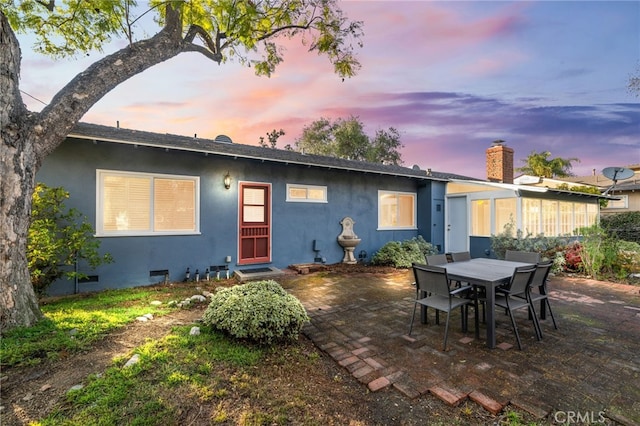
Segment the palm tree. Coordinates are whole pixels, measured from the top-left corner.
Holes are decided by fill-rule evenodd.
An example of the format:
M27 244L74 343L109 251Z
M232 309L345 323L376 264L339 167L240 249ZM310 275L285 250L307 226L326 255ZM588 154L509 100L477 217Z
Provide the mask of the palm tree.
M572 176L571 170L573 162L580 162L579 158L561 158L561 157L550 159L551 153L548 151L538 153L533 150L526 159L522 161L527 164L520 168L516 168L516 171L535 176L548 178Z

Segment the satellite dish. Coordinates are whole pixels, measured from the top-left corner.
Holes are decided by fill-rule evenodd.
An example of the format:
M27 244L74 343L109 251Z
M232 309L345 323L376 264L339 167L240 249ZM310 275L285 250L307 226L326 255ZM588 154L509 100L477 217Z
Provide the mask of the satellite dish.
M623 180L628 179L634 176L634 171L628 168L620 167L607 167L602 170L602 174L607 178L613 181L613 185L604 191L603 195L607 195L615 186L618 180Z
M623 180L628 179L634 176L634 171L628 168L620 167L607 167L602 170L602 174L609 179L613 180L615 183L619 180Z
M229 143L233 143L232 139L229 136L221 134L222 135L215 136L217 137L213 140L216 142Z

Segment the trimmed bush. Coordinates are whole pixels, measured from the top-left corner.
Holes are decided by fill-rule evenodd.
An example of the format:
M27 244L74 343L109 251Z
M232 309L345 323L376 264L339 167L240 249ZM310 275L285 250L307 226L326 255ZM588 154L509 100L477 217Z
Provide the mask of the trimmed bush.
M272 280L266 280L242 284L227 288L218 288L203 316L203 322L238 339L247 339L262 344L272 344L277 342L297 340L302 327L309 318L304 308L298 299L288 293L276 282Z
M393 266L397 268L410 268L413 263L425 264L425 256L438 253L437 248L424 240L422 236L420 236L401 242L393 241L386 243L372 258L372 264L383 266Z
M576 237L569 236L547 237L542 234L534 235L529 232L525 235L521 229L515 229L515 224L511 222L504 226L503 231L496 235L490 235L491 247L493 251L498 259L504 259L507 250L534 252L540 253L542 259L551 259L555 260L558 252L563 252L567 246L572 244L576 241ZM554 271L557 271L554 266Z
M632 242L640 243L640 212L635 211L633 212L617 213L617 214L602 216L601 219L601 227L605 229L610 236L619 238L621 240Z

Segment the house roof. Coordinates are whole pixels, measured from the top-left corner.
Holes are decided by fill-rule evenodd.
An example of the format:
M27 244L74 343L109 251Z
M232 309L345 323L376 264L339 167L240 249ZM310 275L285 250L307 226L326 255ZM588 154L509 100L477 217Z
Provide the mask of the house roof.
M610 187L615 182L601 174L595 174L595 168L594 170L594 174L586 176L574 176L563 178L565 180L579 184L592 185L597 186L604 190ZM617 181L614 190L619 191L632 191L640 189L640 164L634 164L624 167L634 171L635 175L631 178Z
M598 199L619 200L619 198L612 196L586 193L559 189L539 186L503 183L486 181L478 181L470 182L466 180L451 179L451 182L465 184L473 184L515 191L515 195L519 196L525 193L542 193L590 199Z
M289 164L293 164L330 169L345 170L422 179L444 181L454 178L472 180L476 179L455 174L420 169L416 166L409 168L401 166L364 162L324 156L304 154L294 151L275 149L229 142L219 138L215 140L169 134L164 134L106 126L88 123L79 123L68 136L74 138L151 147L191 152L197 152L235 158L240 158Z

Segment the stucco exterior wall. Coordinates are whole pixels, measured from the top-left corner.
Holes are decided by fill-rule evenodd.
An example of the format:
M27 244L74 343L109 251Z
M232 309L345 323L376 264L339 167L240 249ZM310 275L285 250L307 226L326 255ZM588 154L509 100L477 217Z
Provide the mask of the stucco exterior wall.
M51 186L63 186L71 195L66 204L81 211L92 225L96 226L96 169L195 176L200 176L200 235L112 237L101 237L101 251L110 253L116 261L92 271L81 265L80 270L91 275L98 275L98 281L79 285L79 292L153 284L163 280L163 276L149 276L152 270L169 270L171 282L183 280L188 266L193 276L197 268L203 277L205 269L213 265L224 265L226 256L231 256L230 271L238 268L238 186L241 181L271 183L272 197L272 262L267 265L283 269L292 264L313 262L316 254L313 249L313 240L318 240L322 255L329 264L342 261L343 252L336 239L341 231L340 221L347 215L355 220L354 231L363 240L355 250L356 258L362 249L367 252L367 261L387 241L409 239L420 234L429 242L433 236L431 210L432 182L401 177L291 165L154 148L74 139L68 139L45 161L37 175L37 180ZM378 190L414 192L419 193L417 230L378 230ZM328 203L286 202L286 183L327 186ZM75 283L61 279L51 287L49 294L68 294L74 291ZM231 189L224 189L223 178L228 171L232 179ZM439 183L438 191L444 194L444 185Z

